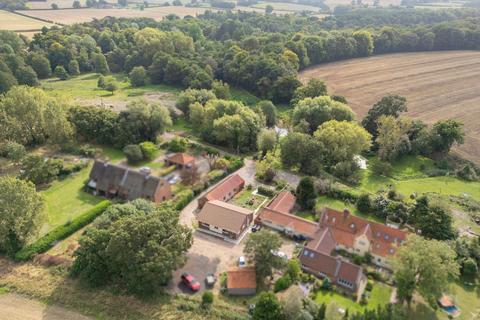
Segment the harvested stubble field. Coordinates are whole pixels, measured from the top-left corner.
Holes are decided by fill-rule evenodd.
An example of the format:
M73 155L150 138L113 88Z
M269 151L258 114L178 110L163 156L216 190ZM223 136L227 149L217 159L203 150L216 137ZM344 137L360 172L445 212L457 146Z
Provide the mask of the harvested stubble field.
M27 2L27 7L31 9L51 9L51 5L54 3L58 5L59 8L72 8L73 6L73 1L75 0L47 0L43 1L31 1ZM80 2L81 6L85 6L85 0L80 0Z
M170 14L175 14L181 17L187 16L188 15L195 16L204 12L207 10L213 10L210 8L195 8L175 6L170 6L164 7L147 8L144 10L126 8L124 9L93 9L95 8L77 9L51 10L28 10L18 11L29 16L48 20L63 24L70 24L88 22L94 19L100 19L108 16L115 17L135 18L142 17L151 18L159 20Z
M439 52L405 53L375 56L331 63L307 69L300 73L300 78L303 82L315 77L324 80L328 86L331 93L343 95L347 98L349 104L360 117L364 116L372 105L387 93L395 93L407 97L408 109L407 115L431 123L441 119L452 118L458 119L464 123L466 134L465 144L456 149L459 153L470 160L480 163L480 52L476 51L445 51Z
M0 30L11 30L15 31L32 30L40 30L44 26L50 27L52 24L19 15L8 11L0 10Z

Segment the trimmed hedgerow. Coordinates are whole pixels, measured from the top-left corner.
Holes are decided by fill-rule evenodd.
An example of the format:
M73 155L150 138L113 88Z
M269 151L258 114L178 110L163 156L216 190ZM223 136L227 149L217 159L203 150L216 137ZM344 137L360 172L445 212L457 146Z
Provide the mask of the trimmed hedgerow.
M173 200L173 203L175 207L175 209L180 211L184 208L193 200L194 196L194 192L190 189L186 189L178 193Z
M64 225L58 226L36 241L17 252L15 256L16 260L23 261L29 260L33 255L45 252L50 249L55 242L66 238L72 234L90 223L107 209L111 205L110 201L106 200L101 202L94 207Z

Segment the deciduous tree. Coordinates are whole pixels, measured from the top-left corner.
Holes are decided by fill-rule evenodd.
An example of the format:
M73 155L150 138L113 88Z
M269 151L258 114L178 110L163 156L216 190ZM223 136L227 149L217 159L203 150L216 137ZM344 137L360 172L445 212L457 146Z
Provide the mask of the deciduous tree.
M192 234L189 228L179 224L178 219L178 212L170 205L166 203L156 206L145 200L135 200L134 202L110 207L79 239L80 247L75 253L76 258L72 268L72 274L93 286L109 284L115 284L125 288L131 293L145 295L159 291L172 277L172 272L182 266L186 260L185 254L192 244Z
M458 277L459 273L459 266L455 260L456 254L447 243L435 240L428 240L416 235L411 235L403 245L399 248L393 261L394 271L394 277L397 284L397 295L400 301L406 302L410 305L414 293L417 292L421 295L433 306L447 287L450 281Z
M245 246L244 252L251 263L255 265L257 279L262 282L268 277L272 275L274 269L279 269L285 267L285 261L280 257L273 255L272 251L278 251L282 244L282 240L279 235L265 229L263 229L255 233L250 233Z
M403 112L407 112L407 107L406 98L398 95L391 95L391 94L384 97L379 101L369 110L367 114L362 121L362 126L374 137L376 137L378 130L378 119L382 116L392 116L396 118Z
M43 198L36 191L35 187L32 183L11 177L0 177L0 252L10 255L14 254L26 244L38 231L43 220Z
M280 303L274 293L270 292L262 292L259 296L257 301L255 307L252 318L254 320L282 320L286 318L283 312L282 307Z
M323 156L323 160L327 165L331 166L339 162L346 161L352 161L353 157L368 149L371 144L371 136L365 129L353 122L332 120L322 124L314 134L315 139L325 147L322 151Z
M333 100L327 96L321 96L313 98L306 98L298 102L293 111L292 118L293 125L299 124L302 120L309 124L308 133L312 134L321 125L326 122L331 120L344 121L352 121L354 118L354 113L348 106Z

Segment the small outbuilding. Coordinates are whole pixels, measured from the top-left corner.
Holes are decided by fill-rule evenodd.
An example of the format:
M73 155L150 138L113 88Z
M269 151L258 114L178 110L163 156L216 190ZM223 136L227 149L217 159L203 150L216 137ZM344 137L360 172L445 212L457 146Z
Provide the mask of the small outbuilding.
M256 273L254 267L233 267L227 271L227 293L230 295L254 295L256 292L257 283L256 282Z
M167 165L172 166L170 165L174 165L179 169L184 169L193 167L195 164L195 158L185 153L176 153L174 154L166 157L165 161Z

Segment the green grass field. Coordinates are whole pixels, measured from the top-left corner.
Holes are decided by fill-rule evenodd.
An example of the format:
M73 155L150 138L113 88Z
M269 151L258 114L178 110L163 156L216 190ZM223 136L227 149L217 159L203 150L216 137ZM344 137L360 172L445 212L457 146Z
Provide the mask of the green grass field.
M45 207L46 221L42 227L40 233L44 234L53 228L63 224L74 218L102 201L102 199L93 195L83 191L82 189L91 169L91 164L88 167L62 180L56 181L46 190L41 192L45 200Z
M462 194L466 194L480 201L480 182L470 182L462 180L452 176L427 177L426 171L434 168L433 161L423 157L407 156L393 164L393 168L392 177L387 177L375 175L367 168L364 172L359 186L352 188L361 191L374 193L380 190L387 190L392 186L399 192L408 197L414 192L418 195L428 193L436 193L440 195L453 195L458 196Z
M116 74L112 75L118 82L119 89L112 94L110 92L97 87L97 82L100 74L88 73L63 81L54 78L44 80L40 83L42 88L49 93L55 96L64 96L80 100L103 99L107 101L129 100L132 99L137 98L147 93L162 93L170 97L180 92L182 89L178 87L163 85L158 85L148 84L148 85L136 88L131 87L127 77L123 74Z
M354 301L348 297L332 291L318 291L315 301L320 304L324 303L327 305L333 301L337 303L339 307L349 311L350 316L351 315L357 312L363 312L369 309L376 309L380 305L385 305L389 303L392 290L392 288L386 285L379 283L375 283L372 290L370 294L367 305L362 305Z

